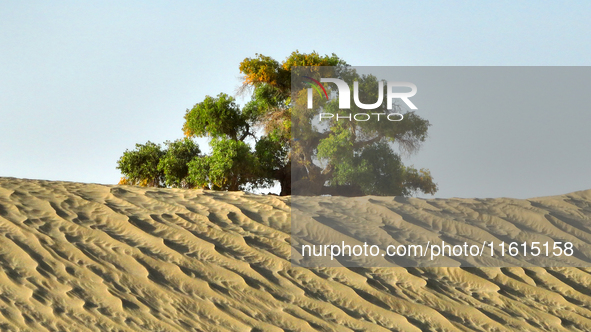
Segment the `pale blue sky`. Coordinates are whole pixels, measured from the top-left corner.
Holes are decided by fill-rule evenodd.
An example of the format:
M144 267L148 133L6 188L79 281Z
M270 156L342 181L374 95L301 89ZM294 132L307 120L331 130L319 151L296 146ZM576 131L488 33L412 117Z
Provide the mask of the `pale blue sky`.
M180 137L185 110L209 95L221 92L234 93L240 83L238 65L242 59L261 53L281 60L296 49L304 52L335 53L353 66L441 66L460 65L495 66L499 65L530 66L534 65L587 66L591 64L591 20L591 3L584 1L525 2L421 1L345 2L341 1L253 2L214 2L203 4L187 1L108 1L86 2L50 1L11 2L1 1L0 9L0 176L114 184L121 177L115 163L123 151L138 142L172 140ZM490 161L471 159L467 151L494 149L495 138L482 139L471 146L450 146L447 151L434 151L427 141L422 152L406 162L430 169L441 188L436 197L525 197L558 194L591 188L591 174L577 172L586 167L578 164L589 159L537 149L533 152L548 163L538 175L524 179L523 173L537 171L530 168L507 173L504 178L487 177L485 172L459 173L439 161L446 158L463 161L473 169L488 169ZM544 182L548 169L567 169L558 181ZM529 137L528 131L537 129L525 127L511 134L511 138ZM590 136L578 131L572 133L572 142L589 140ZM510 170L512 159L500 161ZM440 128L441 132L462 130L458 128Z

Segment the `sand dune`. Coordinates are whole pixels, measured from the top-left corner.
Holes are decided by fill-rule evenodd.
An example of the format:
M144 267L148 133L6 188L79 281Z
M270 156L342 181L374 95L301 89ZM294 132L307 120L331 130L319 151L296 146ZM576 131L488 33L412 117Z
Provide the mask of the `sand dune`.
M143 188L0 178L0 331L484 331L591 331L591 268L520 268L355 268L331 267L307 269L290 264L290 198L210 191ZM568 195L536 199L539 210L563 211L579 222L578 237L583 239L591 205L591 190ZM472 201L455 199L438 202L457 208L445 217L456 221L467 212L461 208ZM410 215L420 218L425 209L415 208L421 199L407 206ZM490 205L489 215L499 212L498 200L481 200L479 204ZM504 198L507 203L521 204Z
M558 196L527 199L496 198L492 199L421 199L413 198L369 196L350 198L323 196L317 197L291 196L292 213L291 230L293 253L292 262L305 267L329 266L418 267L550 267L554 266L591 267L591 190ZM333 256L343 249L337 245L332 255L321 254L320 246L338 244L343 242L349 245L375 245L375 256L366 254L355 257L348 252L345 256ZM388 246L403 246L401 253L410 252L408 246L422 246L424 256L416 255L385 255ZM317 256L311 255L310 247L304 255L303 245L316 245ZM427 249L429 243L438 247L431 250ZM451 255L452 248L457 254Z

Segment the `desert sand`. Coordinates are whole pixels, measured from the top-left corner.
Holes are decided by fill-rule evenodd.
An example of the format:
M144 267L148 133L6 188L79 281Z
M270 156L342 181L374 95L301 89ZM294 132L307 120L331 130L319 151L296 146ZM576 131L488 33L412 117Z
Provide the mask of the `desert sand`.
M290 197L263 196L236 192L148 188L0 178L0 331L389 331L591 331L591 268L562 267L410 268L353 268L339 267L305 268L290 264ZM580 226L575 229L557 227L557 231L583 238L590 236L591 195L591 190L564 195L526 200L499 199L477 200L478 204L488 206L489 221L506 218L508 210L524 224L546 214L558 219L556 211L561 211ZM474 203L474 199L426 200L414 199L402 204L409 212L394 220L402 227L409 217L420 219L438 203L438 218L447 218L455 228L468 212L462 207ZM515 208L528 203L536 208Z

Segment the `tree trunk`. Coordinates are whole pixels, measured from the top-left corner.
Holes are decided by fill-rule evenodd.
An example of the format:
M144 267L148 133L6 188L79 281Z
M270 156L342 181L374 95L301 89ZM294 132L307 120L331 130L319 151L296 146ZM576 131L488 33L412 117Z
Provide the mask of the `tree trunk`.
M281 187L280 196L286 196L291 195L291 163L288 163L286 166L276 172L276 180L279 181Z

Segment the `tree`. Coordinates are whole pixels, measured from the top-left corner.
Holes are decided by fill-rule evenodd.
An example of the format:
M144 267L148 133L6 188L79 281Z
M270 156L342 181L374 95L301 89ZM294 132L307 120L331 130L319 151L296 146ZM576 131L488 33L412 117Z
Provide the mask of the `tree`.
M248 116L240 110L239 106L235 103L235 99L221 92L217 97L206 96L204 101L196 104L191 110L187 110L185 116L185 122L183 128L185 135L189 137L196 137L209 136L215 138L226 138L243 141L249 135L253 135L250 131L250 126Z
M256 156L245 141L249 137L253 138L257 137L250 130L253 123L248 112L241 111L234 98L221 92L217 97L206 96L204 101L196 104L192 109L186 111L183 131L187 137L202 137L207 136L211 138L210 145L212 149L212 155L193 160L189 165L189 180L199 186L205 186L220 190L245 190L249 185L253 187L269 185L273 182L267 179L260 168Z
M208 187L218 190L227 190L234 191L247 189L247 185L253 185L260 184L261 178L258 173L257 160L253 154L249 145L240 140L215 138L210 143L212 150L212 154L202 158L195 159L189 163L189 180L199 186Z
M372 75L360 75L336 55L303 54L296 51L280 63L270 57L257 54L252 58L247 58L240 63L240 71L244 76L241 93L251 93L251 100L241 108L231 96L221 93L215 97L209 96L186 111L183 129L185 140L167 144L168 150L159 152L151 145L131 152L126 151L118 163L126 183L183 187L204 187L221 190L243 190L248 188L267 187L277 181L281 186L281 195L290 195L293 188L298 194L313 195L327 194L336 195L410 195L420 192L433 194L438 189L428 170L404 166L399 155L393 151L393 144L410 153L416 152L427 137L429 122L413 112L405 112L403 120L394 124L382 122L349 122L329 120L323 130L316 130L313 120L315 113L300 107L306 99L306 89L296 82L292 87L292 77L296 77L298 68L307 67L313 76L329 70L331 77L358 82L364 104L376 100L380 82ZM314 103L321 106L324 113L343 114L336 101L324 100L315 95ZM190 143L192 137L210 137L211 154L201 156L198 147ZM348 111L355 114L362 111L355 106ZM325 83L323 88L332 94L331 86ZM382 109L386 114L393 110ZM144 155L150 150L150 157Z
M299 195L319 195L323 194L355 196L371 194L376 195L410 195L420 192L433 194L438 190L428 170L404 166L398 154L394 152L391 146L397 144L408 153L415 153L426 139L429 122L413 112L405 112L403 120L394 124L382 121L354 122L337 121L332 118L323 130L317 130L313 122L316 113L306 109L307 90L292 79L300 67L307 67L307 75L340 78L346 81L357 81L363 104L376 100L380 82L372 75L360 75L336 55L302 54L295 51L284 62L280 63L269 57L261 55L245 59L239 67L245 76L244 87L252 89L252 101L244 107L254 124L262 125L268 138L273 137L277 143L275 151L286 152L286 159L272 163L275 171L267 175L280 182L289 173L290 181L282 185L282 193L291 193L292 189ZM337 100L327 101L314 94L314 105L321 105L323 112L344 115L344 110L339 109ZM365 112L354 105L347 112L354 114ZM323 84L328 93L333 93L331 85ZM378 112L394 113L383 106Z
M160 145L148 141L146 144L136 144L136 149L131 151L126 150L123 155L118 161L118 168L124 176L119 183L124 184L146 186L159 187L163 186L164 173L158 167L160 160L165 154Z
M242 91L252 91L251 101L245 105L243 112L253 127L258 127L262 129L264 134L257 144L256 153L261 166L262 175L265 179L279 182L281 189L280 195L291 195L292 172L291 153L292 146L291 123L292 119L291 90L291 69L295 66L335 66L345 64L336 55L328 56L321 56L315 52L308 54L302 54L295 51L281 64L270 57L258 54L253 58L247 58L240 63L240 70L244 77Z
M193 188L196 183L188 178L189 172L189 164L194 160L199 158L200 150L197 144L189 138L185 138L170 142L164 142L167 146L167 150L161 158L158 164L158 170L162 172L164 177L164 181L167 186L181 188Z
M164 142L167 147L165 150L159 145L149 141L145 144L136 144L136 149L131 151L126 150L123 155L118 161L118 168L124 176L120 181L119 184L159 187L193 188L194 184L188 180L188 164L194 159L199 157L200 149L189 137L171 142Z

